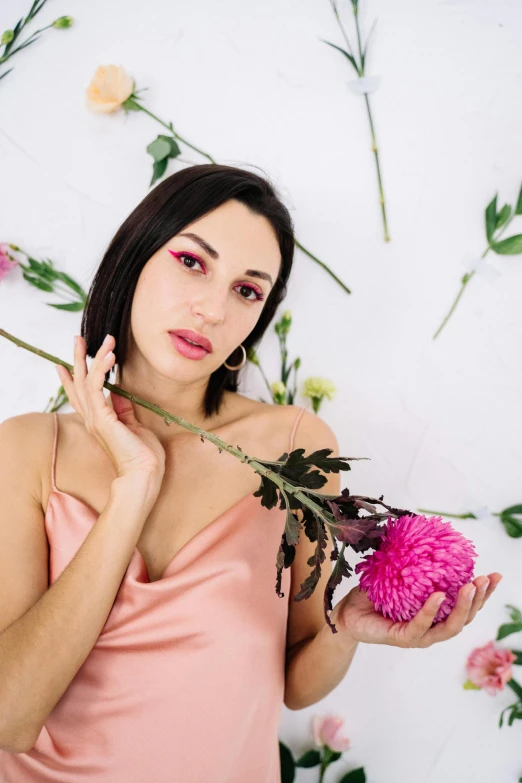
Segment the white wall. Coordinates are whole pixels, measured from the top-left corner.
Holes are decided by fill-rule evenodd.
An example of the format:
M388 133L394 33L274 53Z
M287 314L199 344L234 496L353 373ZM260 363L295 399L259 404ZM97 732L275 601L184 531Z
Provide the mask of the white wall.
M76 18L73 29L49 32L11 62L15 70L0 83L0 241L17 243L39 257L46 255L88 288L104 248L122 220L147 193L152 163L144 148L162 131L145 114L94 116L84 106L84 91L99 64L122 64L136 79L146 106L222 163L259 165L274 179L293 214L299 240L330 265L354 292L348 297L319 267L298 251L285 308L294 313L289 352L302 358L300 376L321 375L332 378L339 389L335 401L324 403L320 414L337 432L342 456L368 456L343 477L343 486L413 510L424 507L459 513L484 504L496 511L522 501L522 365L521 256L491 258L502 274L495 284L473 278L448 325L435 342L431 339L457 293L465 253L481 254L486 245L483 210L497 191L500 205L515 202L522 179L522 47L522 4L514 0L361 0L360 19L365 37L375 16L379 20L370 44L367 73L382 75L381 87L371 98L379 145L392 242L384 243L364 99L354 96L345 84L356 76L340 55L319 38L344 45L328 0L201 1L197 3L51 0L37 18L43 24L65 13ZM339 780L342 771L364 764L371 783L512 783L522 772L520 723L498 730L499 712L515 699L510 689L495 697L463 690L465 660L471 649L494 638L497 627L508 619L505 603L522 604L520 569L522 542L508 538L498 520L450 522L474 542L479 554L475 575L500 571L505 577L483 611L455 638L422 651L361 644L345 680L325 700L299 713L282 709L280 736L298 755L311 745L311 715L334 711L344 715L353 749L328 771L327 783ZM61 313L43 303L56 300L28 286L18 270L0 285L0 327L71 362L73 334L78 333L81 315ZM43 409L59 384L52 364L0 339L1 417ZM30 8L29 0L9 0L0 5L0 29L10 26ZM271 379L276 380L279 359L275 334L268 334L259 355ZM241 392L257 398L264 388L255 367L250 366ZM354 41L350 4L340 2L345 23ZM298 782L317 781L317 770L298 772ZM336 592L335 603L356 583L353 579ZM520 648L520 635L505 641ZM510 234L522 230L520 217Z

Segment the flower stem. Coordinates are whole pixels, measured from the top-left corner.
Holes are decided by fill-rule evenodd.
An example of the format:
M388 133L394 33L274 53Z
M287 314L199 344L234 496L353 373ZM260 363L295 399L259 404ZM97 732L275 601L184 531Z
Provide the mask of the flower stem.
M432 339L434 340L440 333L454 311L464 291L465 287L475 274L475 269L473 271L464 275L461 280L462 286L450 310ZM496 243L507 228L517 213L513 213L501 228L493 241ZM480 257L484 258L491 249L490 245L487 247Z
M22 49L31 42L31 38L39 32L41 32L48 27L52 26L52 24L43 29L32 34L32 36L15 49L11 50L17 39L29 22L31 22L43 7L48 0L42 0L39 5L37 1L33 3L32 7L26 17L22 19L13 32L14 36L10 42L4 45L4 52L0 59L0 64L6 62L9 58Z
M273 402L273 396L270 384L268 379L262 368L261 364L258 357L257 365L260 371L266 386L269 392L270 396Z
M375 156L379 190L379 199L381 207L384 230L384 238L386 242L390 241L386 215L385 200L383 189L381 172L380 168L379 155L373 121L368 94L366 92L364 95L370 125L372 141L372 150ZM357 9L356 5L352 6L354 14L356 27L358 44L360 63L360 75L364 76L364 70L360 31L358 17Z
M293 495L301 503L311 509L329 528L332 524L324 513L320 504L309 498L302 488L290 483L277 473L266 467L263 462L250 457L239 448L235 448L224 441L216 435L198 427L185 419L170 413L158 406L114 384L105 381L103 386L114 393L124 397L141 406L157 414L169 425L173 422L211 442L221 450L226 451L241 461L248 464L257 472L277 485L281 490ZM5 337L16 345L52 362L64 366L74 377L74 367L70 364L55 356L33 346L23 341L0 328L0 336ZM319 498L331 498L334 496L314 492L310 493ZM269 464L280 465L285 464L277 461Z
M390 239L387 221L385 201L379 157L379 153L377 144L375 130L370 105L368 94L364 93L371 133L372 143L372 151L374 152L375 158L379 191L379 200L381 207L382 216L384 231L384 238L387 243ZM356 4L352 4L352 8L354 15L357 38L359 57L359 64L355 58L350 43L343 26L336 7L335 2L331 0L332 6L342 34L345 40L349 54L354 59L352 64L360 78L364 77L365 73L365 64L362 49L358 13Z
M419 508L418 511L427 514L446 517L447 516L459 519L477 519L472 513L458 514L447 512L441 512L429 509ZM500 516L500 513L494 512L488 512L493 516Z
M379 198L381 206L382 215L384 230L384 238L387 243L390 239L387 222L385 203L379 159L379 154L374 129L368 96L366 93L364 96L367 108L372 138L372 149L375 155L379 190Z
M348 294L351 294L351 290L333 273L325 263L321 261L309 251L295 239L295 245L315 262L321 266Z
M131 95L125 102L126 105L133 108L144 112L159 123L168 130L180 141L193 150L205 157L213 164L217 164L217 162L212 156L196 147L189 142L174 131L172 123L167 124L143 106L136 100L135 96ZM351 293L350 289L332 272L326 264L321 261L296 240L294 243L314 261L325 269L347 293Z
M444 319L442 323L434 335L432 339L436 339L446 324L456 308L457 305L464 292L466 286L475 274L475 269L469 273L467 273L462 277L461 282L461 288L448 313ZM481 257L483 258L485 256L485 252Z
M148 115L172 133L175 137L177 139L193 150L205 157L212 163L216 163L216 161L207 153L201 150L192 144L175 132L172 123L166 123L142 105L131 95L125 102L126 105L138 110L142 111Z

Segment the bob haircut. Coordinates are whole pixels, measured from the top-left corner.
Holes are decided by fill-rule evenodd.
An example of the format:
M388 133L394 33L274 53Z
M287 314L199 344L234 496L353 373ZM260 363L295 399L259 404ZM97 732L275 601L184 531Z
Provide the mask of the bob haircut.
M211 163L190 166L165 178L142 200L121 225L107 247L90 287L81 322L81 334L86 343L86 354L93 358L107 333L115 337L115 360L120 368L124 366L129 346L131 307L138 279L146 263L165 243L189 224L231 199L235 199L248 207L253 213L264 216L270 223L277 237L281 253L281 262L278 276L266 300L257 323L243 343L248 358L249 350L258 344L268 327L280 303L286 297L288 280L292 268L295 244L294 227L290 213L281 200L275 188L267 179L242 168ZM239 370L229 370L223 364L210 375L204 399L204 417L208 418L220 410L225 390L237 391L239 380ZM239 361L229 357L228 362L235 365ZM105 381L109 380L111 370L106 373Z

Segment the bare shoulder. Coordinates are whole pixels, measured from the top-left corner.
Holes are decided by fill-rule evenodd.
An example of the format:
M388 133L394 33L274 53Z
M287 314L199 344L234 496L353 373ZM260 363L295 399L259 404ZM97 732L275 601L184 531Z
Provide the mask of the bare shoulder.
M14 416L4 420L0 425L0 453L5 460L9 453L12 460L20 460L20 465L31 480L33 496L43 507L42 499L44 495L46 483L49 479L51 471L53 442L55 429L53 413L49 413L32 411ZM64 419L70 418L70 414L59 414L61 423Z
M253 400L242 395L234 393L235 402L238 407L239 417L243 421L248 421L249 425L255 424L262 440L268 439L272 440L276 436L280 435L283 443L288 443L292 428L297 424L294 440L294 448L303 448L306 453L322 448L331 448L334 456L339 456L337 437L330 425L316 414L298 405L280 405Z
M273 439L274 433L280 433L284 436L289 434L294 422L299 414L300 406L294 405L279 405L255 400L234 392L230 406L235 408L234 420L241 422L250 429L254 428L258 432L262 439Z
M284 426L290 430L296 425L294 441L294 449L303 448L305 453L322 448L331 448L338 457L338 444L336 436L330 425L316 414L301 406L295 405L288 405L282 406L274 405L269 407L280 409L280 413L274 412L273 417L276 426Z
M51 414L39 412L29 412L9 417L0 423L0 452L2 461L7 460L13 465L19 462L29 480L34 499L41 502L42 478L44 467L48 458L49 442L52 437L52 431L53 423Z

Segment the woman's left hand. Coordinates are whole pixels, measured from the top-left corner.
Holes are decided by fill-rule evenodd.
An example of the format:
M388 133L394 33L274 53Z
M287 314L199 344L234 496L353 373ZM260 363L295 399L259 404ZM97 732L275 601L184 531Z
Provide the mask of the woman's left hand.
M465 625L469 624L491 595L503 577L500 573L494 572L488 576L479 576L459 590L457 601L452 611L444 620L432 625L440 606L437 602L437 597L443 594L438 592L431 595L417 614L409 621L394 621L377 612L365 591L359 591L359 586L354 587L332 610L331 619L340 634L346 635L347 640L377 644L384 644L406 648L426 648L435 643L449 639L460 633ZM477 587L474 599L470 602L466 597L471 589L471 584Z

